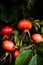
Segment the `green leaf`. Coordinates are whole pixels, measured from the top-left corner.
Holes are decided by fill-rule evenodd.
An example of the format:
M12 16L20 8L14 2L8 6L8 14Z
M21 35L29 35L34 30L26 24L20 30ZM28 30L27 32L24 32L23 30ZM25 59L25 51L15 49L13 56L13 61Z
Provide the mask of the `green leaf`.
M34 22L37 23L35 22L39 23L39 20L33 20L33 22Z
M32 55L32 50L28 49L30 50L25 50L19 54L15 61L15 65L27 65L33 54Z
M43 19L40 23L43 27Z
M37 57L37 65L43 65L43 56L42 58L39 54Z
M35 54L30 61L28 65L43 65L43 57L42 57L39 55Z
M43 53L43 42L41 43L37 46L36 45L36 50L40 52L42 55Z
M35 54L30 61L28 65L37 65L37 54Z
M41 33L43 33L43 26L41 29Z

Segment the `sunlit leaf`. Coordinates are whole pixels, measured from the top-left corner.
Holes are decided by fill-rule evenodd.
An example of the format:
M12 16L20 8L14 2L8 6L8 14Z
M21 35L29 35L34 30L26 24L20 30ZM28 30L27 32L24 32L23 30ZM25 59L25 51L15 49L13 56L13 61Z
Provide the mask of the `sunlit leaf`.
M28 65L37 65L37 54L33 56Z

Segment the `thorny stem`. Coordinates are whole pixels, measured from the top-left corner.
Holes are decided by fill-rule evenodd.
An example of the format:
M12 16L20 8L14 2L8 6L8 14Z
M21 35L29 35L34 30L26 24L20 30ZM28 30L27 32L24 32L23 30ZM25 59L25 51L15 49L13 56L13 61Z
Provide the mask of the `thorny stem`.
M10 64L12 60L11 61L12 57L10 53Z
M32 44L22 49L20 52L24 50L27 50L37 45L33 44Z
M22 46L23 40L21 40L20 44L20 48Z
M24 50L26 50L32 48L33 45L30 45L26 47L21 50L20 52Z
M27 47L23 49L26 50L30 48L32 48L33 45L30 45Z

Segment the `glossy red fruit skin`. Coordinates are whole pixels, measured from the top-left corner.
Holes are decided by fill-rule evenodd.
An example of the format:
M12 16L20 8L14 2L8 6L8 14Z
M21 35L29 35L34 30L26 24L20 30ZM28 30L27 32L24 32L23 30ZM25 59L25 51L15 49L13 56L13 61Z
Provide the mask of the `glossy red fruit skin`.
M15 50L15 53L14 51L13 55L15 59L19 54L19 50Z
M32 36L32 40L39 43L42 42L42 38L41 34L33 34Z
M6 26L2 28L1 33L3 36L6 35L10 35L13 31L14 30L12 26Z
M31 21L27 19L23 19L24 20L20 20L18 23L18 29L23 31L26 30L31 30L32 26L32 22Z
M6 40L2 42L2 46L3 50L9 51L13 51L17 48L14 47L14 43L13 42L9 40Z

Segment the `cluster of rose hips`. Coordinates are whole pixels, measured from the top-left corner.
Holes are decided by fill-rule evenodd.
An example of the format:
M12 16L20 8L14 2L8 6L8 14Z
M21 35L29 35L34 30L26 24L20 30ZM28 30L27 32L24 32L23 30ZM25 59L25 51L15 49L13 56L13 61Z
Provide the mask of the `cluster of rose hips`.
M33 26L31 21L26 19L21 20L18 24L18 29L25 32L29 32L32 28L32 26ZM31 37L32 39L32 40L38 43L43 42L43 38L41 34L39 33L34 33L34 35L33 33Z
M13 53L13 57L14 55L15 59L18 55L20 51L19 51L12 40L9 40L7 39L2 42L2 47L5 51L6 52L6 56L7 56L11 53ZM32 25L33 26L31 21L27 19L24 19L19 21L17 26L18 30L19 30L26 33L27 31L29 35L29 31L32 29ZM11 26L4 26L1 31L1 33L3 36L7 36L11 35L14 30L15 29ZM37 33L33 34L32 33L31 38L32 40L37 43L43 42L43 38L41 34Z

